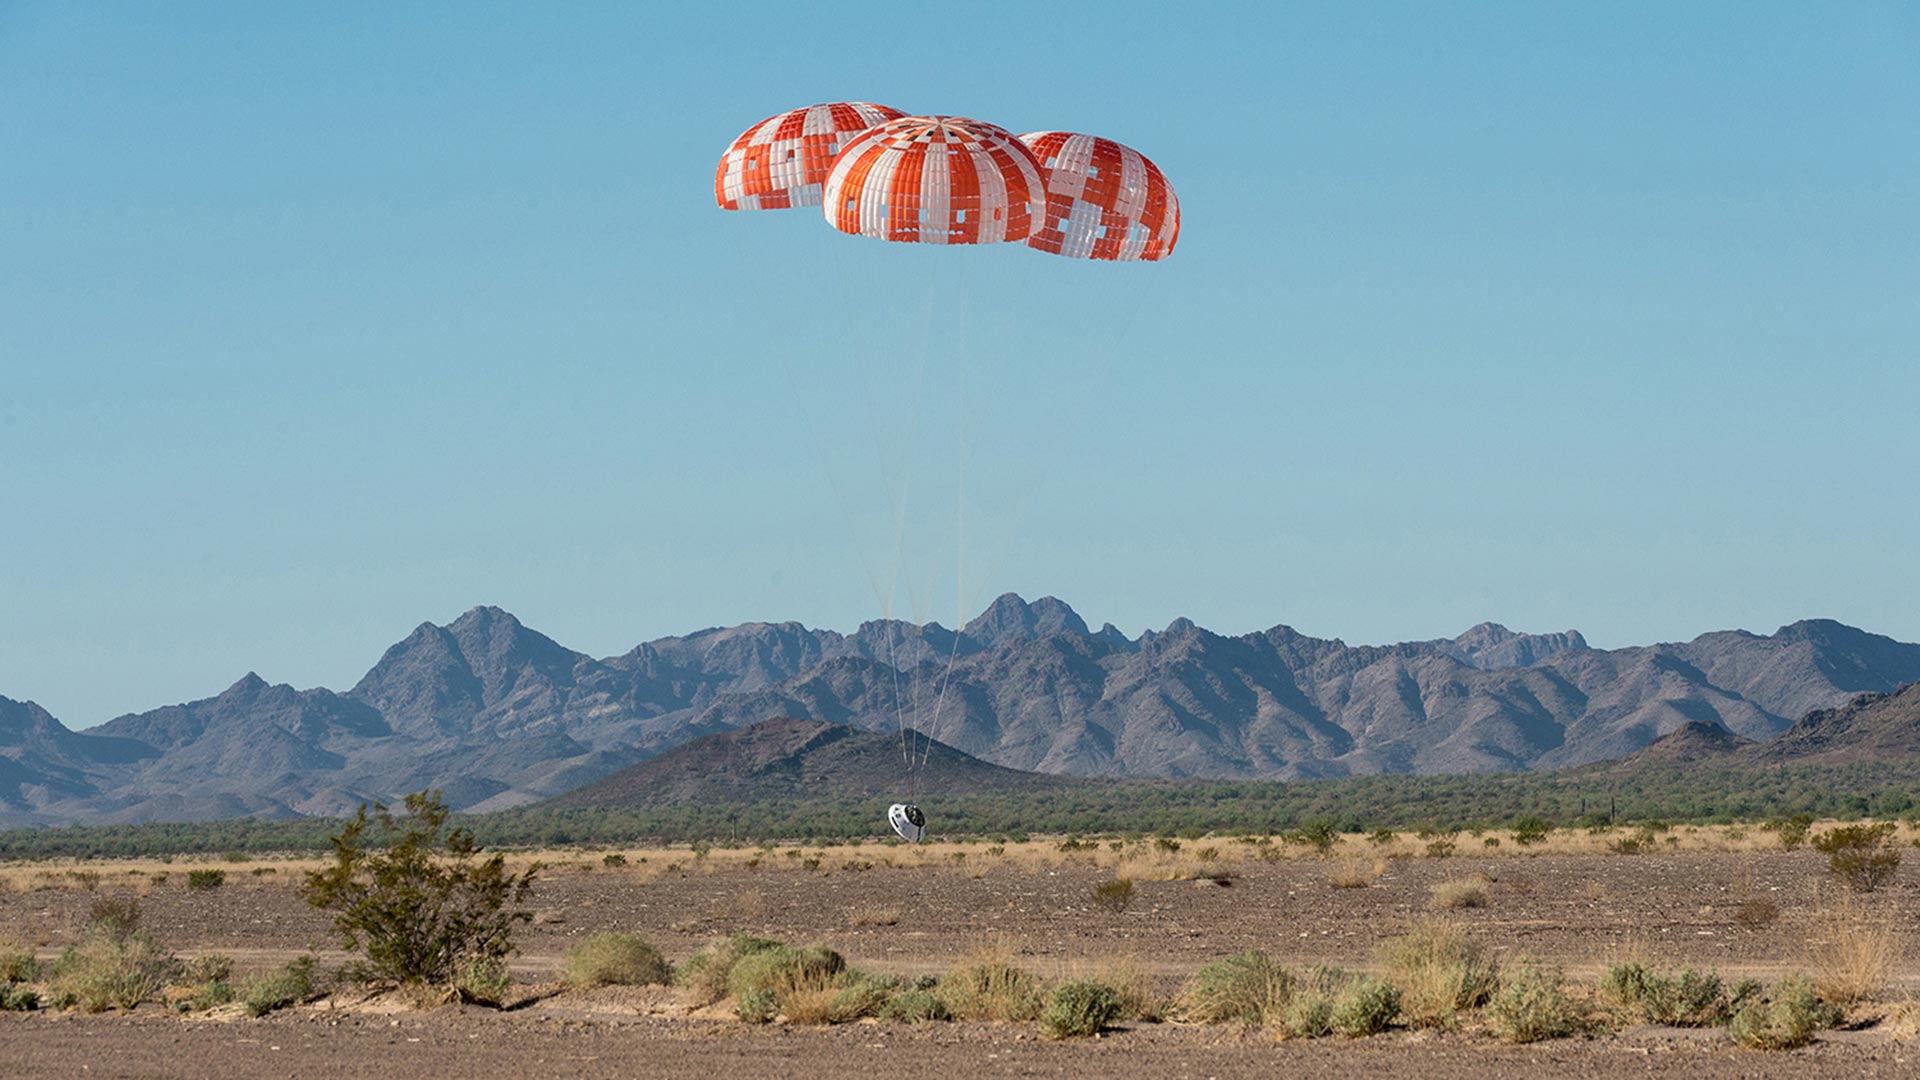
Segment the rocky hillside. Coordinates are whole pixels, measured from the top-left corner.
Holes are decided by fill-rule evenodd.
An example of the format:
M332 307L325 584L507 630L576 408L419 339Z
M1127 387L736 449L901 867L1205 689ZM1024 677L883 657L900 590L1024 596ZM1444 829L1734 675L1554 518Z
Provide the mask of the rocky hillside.
M548 805L555 808L616 807L629 808L668 804L724 804L829 797L893 800L908 798L906 757L911 754L916 788L945 796L1033 790L1088 781L1013 770L992 765L911 732L907 736L821 722L780 718L701 738L554 799Z
M1283 779L1382 772L1442 773L1555 768L1620 758L1695 720L1764 741L1808 714L1920 679L1920 648L1825 620L1798 622L1767 635L1727 630L1680 643L1593 650L1577 632L1529 635L1482 623L1456 638L1367 647L1311 637L1284 626L1242 635L1219 635L1184 619L1131 638L1109 625L1095 631L1064 602L1003 596L960 630L875 621L848 635L789 623L754 623L655 640L598 660L564 647L497 608L475 608L446 626L423 624L397 643L347 692L274 685L250 674L217 696L122 717L76 734L31 704L0 700L0 825L329 814L433 785L467 810L501 809L560 795L696 739L780 716L889 731L911 726L966 754L1006 768L1059 774Z

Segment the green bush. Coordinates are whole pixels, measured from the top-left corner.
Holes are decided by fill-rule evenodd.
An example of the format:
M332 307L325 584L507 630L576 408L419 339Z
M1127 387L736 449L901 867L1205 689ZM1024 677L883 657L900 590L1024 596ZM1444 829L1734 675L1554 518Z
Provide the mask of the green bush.
M932 988L912 987L897 992L884 1004L878 1014L883 1019L913 1024L948 1020L953 1017L942 997Z
M0 982L0 1011L14 1011L25 1012L37 1010L40 1004L40 995L36 989L22 982Z
M1686 968L1677 972L1653 969L1637 962L1611 966L1601 980L1600 990L1629 1017L1650 1023L1678 1027L1709 1027L1723 1025L1754 984L1743 984L1730 993L1717 974Z
M822 986L846 968L844 958L836 951L817 943L804 946L778 945L772 948L758 950L743 956L733 965L728 978L728 993L736 999L758 990L771 990L778 994L788 989L805 986Z
M1891 843L1897 827L1894 822L1882 822L1872 825L1853 825L1838 827L1812 840L1814 848L1828 855L1830 874L1856 892L1871 892L1892 880L1901 862L1900 851Z
M304 956L275 971L255 974L242 981L237 994L250 1017L260 1017L274 1011L313 1000L317 995L314 979L314 957Z
M1514 841L1523 846L1528 846L1546 838L1551 831L1551 825L1536 815L1523 815L1514 819L1511 825L1511 834Z
M726 939L701 947L683 964L675 975L675 983L684 989L696 1007L712 1004L728 997L731 971L740 959L758 952L783 947L779 942L744 934L734 934Z
M1755 995L1734 1012L1728 1025L1730 1035L1743 1045L1760 1050L1786 1050L1808 1045L1819 1028L1835 1026L1844 1018L1839 1010L1821 1003L1810 980L1802 976L1791 976L1776 983L1764 997Z
M1184 985L1171 1010L1174 1018L1187 1022L1211 1024L1234 1023L1259 1025L1283 1008L1291 989L1291 976L1260 950L1250 951L1210 962L1200 968Z
M187 877L187 886L189 890L198 891L212 890L223 885L226 877L226 871L219 869L195 869L189 871Z
M604 932L591 935L570 950L565 961L565 979L569 984L582 988L603 985L635 985L666 984L672 981L672 970L659 951L635 934L617 932Z
M232 1002L235 997L234 989L229 982L223 980L206 983L191 1000L190 1007L197 1011L204 1011Z
M1329 1016L1329 1023L1333 1030L1349 1038L1371 1036L1383 1031L1398 1018L1400 1010L1400 994L1397 988L1386 982L1368 977L1351 981L1336 998Z
M515 908L532 886L538 866L509 875L500 854L484 857L470 830L449 827L449 811L434 791L407 795L404 819L380 805L370 817L365 804L334 839L333 865L308 873L302 891L311 906L333 913L335 929L349 949L364 953L368 975L379 979L451 987L462 970L475 959L502 960L512 951L512 927L531 918L531 913ZM370 826L379 837L368 837Z
M1062 982L1048 995L1039 1019L1040 1028L1049 1038L1060 1039L1094 1036L1115 1021L1120 1010L1119 996L1112 988L1094 980L1076 979Z
M1525 1043L1575 1034L1583 1028L1581 1017L1565 994L1560 971L1529 961L1520 961L1502 973L1501 986L1489 1001L1488 1010L1496 1033L1508 1042Z

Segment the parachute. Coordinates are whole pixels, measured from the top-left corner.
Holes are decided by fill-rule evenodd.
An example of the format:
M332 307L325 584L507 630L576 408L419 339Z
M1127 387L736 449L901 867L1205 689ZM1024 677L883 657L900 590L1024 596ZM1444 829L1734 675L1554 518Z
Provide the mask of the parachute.
M1180 219L1178 199L1157 166L1138 151L1108 139L1078 133L1045 131L1018 136L1043 165L1047 197L1045 221L1026 238L1027 246L1066 257L1118 261L1156 261L1171 253L1178 239Z
M835 158L847 138L880 123L906 115L899 110L866 102L836 102L789 110L757 123L738 136L721 158L715 174L715 198L721 209L770 209L813 206L820 203L821 187Z
M1039 162L1028 148L1004 128L980 121L947 116L913 116L887 121L852 138L840 151L825 182L823 213L839 231L893 241L938 244L968 244L1023 240L1042 216L1047 196Z
M923 839L925 832L925 817L917 805L910 803L896 803L889 808L888 819L894 830L904 839L910 843L918 843Z
M840 232L890 241L939 245L1019 243L1043 252L1080 260L1153 263L1170 255L1179 239L1180 209L1174 191L1157 165L1136 150L1109 139L1066 131L1039 131L1017 136L994 123L948 115L915 115L864 101L822 103L775 114L740 133L721 157L715 173L715 202L726 211L819 206L827 223ZM904 710L899 716L906 795L915 798L914 776L925 763L937 730L919 732L925 744L917 755ZM903 839L917 844L926 836L926 817L913 801L891 804L887 821ZM934 706L933 727L937 729L961 640L956 636ZM894 666L891 585L886 601L888 666Z

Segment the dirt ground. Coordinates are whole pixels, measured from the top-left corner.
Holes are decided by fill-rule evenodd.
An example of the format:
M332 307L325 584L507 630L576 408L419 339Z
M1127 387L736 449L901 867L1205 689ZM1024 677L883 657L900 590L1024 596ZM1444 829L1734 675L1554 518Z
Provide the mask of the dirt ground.
M1590 983L1609 962L1631 956L1765 979L1814 967L1826 946L1820 913L1840 903L1818 854L1733 845L1628 856L1564 850L1435 858L1350 841L1330 860L1295 852L1276 860L1223 840L1212 858L1061 852L1039 843L997 852L869 848L627 852L627 866L606 866L600 853L554 853L529 904L537 916L520 936L514 974L526 983L552 982L571 943L601 929L639 932L675 961L732 930L832 945L857 966L900 975L937 974L985 944L1012 950L1033 971L1053 976L1116 961L1131 961L1168 993L1204 961L1256 947L1289 964L1328 963L1364 970L1381 941L1433 916L1432 888L1443 881L1480 880L1486 906L1444 912L1504 959L1531 955ZM388 1015L328 1002L260 1020L174 1019L155 1005L133 1014L4 1016L0 1028L9 1067L35 1075L131 1075L469 1075L502 1068L527 1076L687 1075L699 1070L725 1076L949 1075L958 1066L981 1076L1374 1076L1920 1075L1920 1046L1872 1028L1828 1033L1807 1050L1772 1056L1737 1049L1722 1033L1649 1028L1513 1048L1476 1032L1279 1043L1259 1034L1167 1024L1135 1024L1096 1040L1049 1044L1027 1026L857 1024L828 1029L764 1027L671 1014L658 1000L603 991L558 993L509 1012L453 1007ZM240 972L276 965L309 950L337 959L326 923L294 890L298 862L98 863L0 867L0 940L29 944L48 962L80 932L95 895L140 892L145 927L179 954L226 953ZM1865 901L1869 916L1915 927L1920 896L1914 867ZM1135 900L1123 914L1096 909L1090 890L1119 872L1135 875ZM1906 998L1920 983L1920 948L1908 948L1883 998ZM226 884L198 892L183 887L188 868L226 868ZM1227 880L1146 880L1202 871Z

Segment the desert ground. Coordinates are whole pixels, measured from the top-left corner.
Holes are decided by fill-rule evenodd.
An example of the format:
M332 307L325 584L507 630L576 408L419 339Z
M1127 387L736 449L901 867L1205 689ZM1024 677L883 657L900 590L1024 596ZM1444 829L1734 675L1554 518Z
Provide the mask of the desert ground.
M1343 838L1331 853L1231 837L1183 841L1176 852L1150 841L1100 842L1064 851L1060 842L676 848L515 853L513 861L544 863L512 963L515 986L503 1009L428 1003L343 986L323 1000L252 1019L231 1008L180 1014L160 1004L94 1014L60 1010L0 1014L0 1040L18 1074L116 1076L251 1075L331 1076L464 1075L500 1069L527 1076L689 1075L826 1077L850 1074L1024 1076L1531 1076L1554 1073L1603 1076L1920 1075L1910 999L1920 987L1920 954L1909 933L1920 913L1920 856L1888 885L1858 896L1834 884L1818 851L1783 851L1777 836L1752 828L1675 827L1638 855L1608 850L1620 837L1564 831L1531 846L1461 834L1451 855L1436 858L1419 837ZM1505 965L1527 958L1562 970L1575 998L1588 997L1608 965L1630 960L1770 981L1798 971L1823 981L1877 962L1883 984L1807 1048L1773 1053L1744 1049L1721 1030L1613 1022L1573 1037L1509 1045L1472 1013L1452 1032L1393 1030L1367 1038L1282 1039L1258 1027L1127 1021L1094 1038L1046 1040L1031 1023L862 1021L834 1026L741 1023L722 1006L694 1007L673 987L566 988L560 977L568 950L588 935L609 929L640 934L676 964L730 932L829 945L859 969L906 978L944 973L973 954L999 953L1045 979L1119 972L1167 1000L1206 962L1254 948L1289 966L1373 970L1381 943L1438 919L1462 929ZM241 975L312 953L326 970L345 961L324 914L310 909L294 887L313 858L230 858L16 863L0 867L0 940L28 946L46 966L79 937L99 896L139 896L142 926L159 944L183 957L222 953ZM1096 906L1093 888L1122 876L1135 883L1124 912ZM1880 930L1873 956L1849 955L1851 929ZM225 871L218 888L187 888L193 869Z

